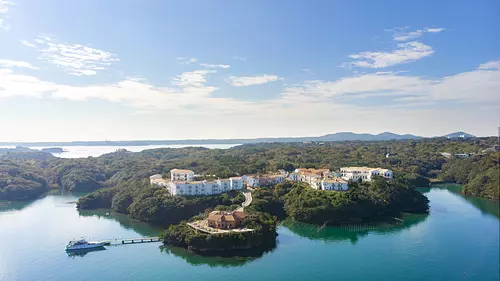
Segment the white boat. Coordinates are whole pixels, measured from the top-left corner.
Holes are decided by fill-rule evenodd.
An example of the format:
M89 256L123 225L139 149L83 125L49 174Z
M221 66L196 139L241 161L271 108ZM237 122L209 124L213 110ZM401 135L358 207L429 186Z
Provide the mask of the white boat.
M79 239L81 240L74 240L70 241L66 247L66 251L82 250L100 248L104 248L102 247L106 244L103 242L89 242L84 239Z

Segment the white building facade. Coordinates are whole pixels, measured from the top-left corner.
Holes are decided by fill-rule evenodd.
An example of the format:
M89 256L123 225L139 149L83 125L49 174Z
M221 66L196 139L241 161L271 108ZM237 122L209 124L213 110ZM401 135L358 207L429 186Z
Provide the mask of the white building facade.
M171 173L171 181L194 181L194 172L190 170L180 169L173 169L169 172Z
M240 177L231 177L230 179L229 177L231 190L239 190L243 189L243 179Z
M150 177L150 184L152 184L160 186L167 186L168 182L167 180L163 179L162 175L160 174L156 174L151 176Z
M392 179L393 175L392 171L387 169L378 168L362 167L344 167L340 169L340 174L343 179L350 181L359 181L360 179L363 181L371 181L373 176L379 176L383 177L387 179Z
M325 179L321 181L321 190L328 190L343 191L347 191L349 187L348 186L348 182L341 178L333 178L331 179Z
M173 169L171 172L171 180L169 181L162 178L162 175L157 174L150 177L150 183L153 184L167 187L171 195L178 196L214 195L233 190L241 190L244 186L242 177L232 177L228 179L220 179L213 181L209 181L205 180L201 181L194 181L194 172L189 170Z

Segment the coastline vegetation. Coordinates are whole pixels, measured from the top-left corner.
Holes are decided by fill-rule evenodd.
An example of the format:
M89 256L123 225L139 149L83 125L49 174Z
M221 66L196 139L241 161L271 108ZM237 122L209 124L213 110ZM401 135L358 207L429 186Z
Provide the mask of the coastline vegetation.
M449 139L441 138L432 139L385 141L351 141L316 143L268 143L243 145L227 149L210 149L198 147L152 149L134 153L122 149L101 156L76 159L64 159L55 157L48 153L26 148L0 149L0 161L9 161L10 165L21 165L23 169L44 180L34 180L26 179L18 173L0 172L0 177L2 197L11 200L35 198L50 188L82 192L89 192L103 188L116 188L120 190L122 185L143 180L156 173L168 175L170 169L182 167L192 170L201 175L222 178L231 176L272 171L283 169L290 171L300 167L311 168L325 167L335 171L344 166L371 166L389 168L397 175L415 186L429 186L429 179L440 178L464 184L464 194L482 196L493 199L498 199L498 192L487 186L494 186L494 176L499 173L489 163L495 159L484 162L476 160L485 157L495 158L494 154L483 156L477 155L465 160L444 158L440 152L457 153L477 153L496 144L496 138ZM472 174L466 180L456 173L461 165L467 165ZM483 165L490 167L484 171L486 178L473 176L482 174L476 172ZM130 195L122 194L124 202L116 202L125 205ZM480 186L486 181L486 187ZM116 207L122 209L127 207Z
M160 226L164 226L186 220L215 207L227 209L235 206L239 206L244 200L243 194L236 192L223 193L218 195L208 196L191 196L187 197L171 196L165 188L158 186L151 186L148 182L142 181L135 181L131 182L126 182L116 187L100 190L89 194L80 198L77 203L78 209L86 209L109 208L116 212L130 215L133 218L143 221L151 222Z
M484 197L496 200L500 200L500 152L482 155L465 159L454 159L444 164L440 178L444 181L449 181L462 184L462 193L466 195Z

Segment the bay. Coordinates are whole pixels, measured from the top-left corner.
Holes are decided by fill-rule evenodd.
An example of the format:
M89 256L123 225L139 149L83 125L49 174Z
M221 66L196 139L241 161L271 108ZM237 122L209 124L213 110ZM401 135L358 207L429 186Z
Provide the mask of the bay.
M179 144L175 145L157 145L135 146L61 146L66 151L62 153L54 153L53 155L57 157L64 158L76 158L97 157L107 153L112 153L119 149L125 149L132 152L138 152L149 149L164 148L172 148L195 147L203 147L211 149L227 149L238 145L240 144L201 144L197 145L185 144ZM30 147L28 148L40 150L44 148L50 148L48 147ZM14 148L14 146L3 146L2 148Z
M219 257L202 257L179 248L163 246L159 243L152 243L112 246L103 251L90 252L81 256L70 256L63 250L68 240L84 236L94 240L158 235L162 229L104 210L79 212L74 205L78 194L63 193L51 194L35 201L14 203L0 208L0 280L210 280L438 280L499 280L499 232L500 224L498 211L500 207L498 201L490 201L480 198L464 197L457 193L460 187L456 185L444 185L439 188L423 188L419 190L430 198L431 207L429 215L404 215L404 222L396 225L333 227L320 228L316 226L285 221L278 231L278 244L275 249L256 257L223 258Z

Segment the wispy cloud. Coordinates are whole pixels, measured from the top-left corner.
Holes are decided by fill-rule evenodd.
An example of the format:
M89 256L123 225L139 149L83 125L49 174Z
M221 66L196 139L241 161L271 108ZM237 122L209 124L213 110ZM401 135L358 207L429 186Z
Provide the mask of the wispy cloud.
M40 36L34 40L37 44L27 41L20 41L26 46L37 49L40 53L39 59L55 65L71 75L84 76L96 75L98 71L102 71L120 59L115 54L86 46L80 44L60 43L56 39L49 36Z
M233 55L235 56L230 57L235 60L245 61L248 60L244 57L239 56L237 55Z
M24 45L28 47L34 48L38 47L34 44L29 42L30 41L24 40L19 41Z
M231 67L230 65L222 64L207 64L204 63L200 64L200 66L208 68L219 68L226 69Z
M16 5L12 2L4 0L0 0L0 29L6 30L7 31L11 29L11 26L5 23L5 20L9 18L8 14L9 12L9 6L11 6Z
M392 29L386 31L394 32L393 33L393 40L398 41L406 41L413 40L425 34L426 33L436 33L446 30L443 28L429 28L419 29L415 31L408 31L408 27L406 26L404 27L399 27Z
M417 128L423 124L432 124L434 130L439 131L442 126L458 126L466 129L481 126L485 131L494 126L495 120L491 120L491 116L499 111L500 71L500 61L489 61L472 70L433 80L395 72L372 73L329 81L306 81L298 85L286 88L280 96L272 100L246 101L230 98L218 98L211 94L218 89L209 85L210 76L215 70L198 70L181 73L173 78L170 87L158 87L141 78L129 78L115 83L81 86L63 85L45 81L32 76L18 74L9 69L0 69L0 98L19 96L34 98L61 99L76 101L99 100L132 107L142 113L155 114L159 117L165 112L186 118L178 127L185 126L186 122L203 123L207 133L223 126L242 126L256 130L260 133L290 135L289 128L269 125L269 120L280 122L290 122L299 127L307 128L314 135L329 129L327 120L340 120L349 115L349 122L337 122L333 130L366 131L366 120L371 120L371 130L404 130L410 126ZM371 97L384 101L376 106L355 104L356 99L364 99Z
M403 75L404 72L380 72L345 78L334 81L309 80L298 86L286 88L283 95L288 98L308 98L313 100L345 97L362 98L370 96L395 96L400 101L412 101L416 100L430 102L445 101L462 101L473 102L500 101L498 93L500 89L500 61L491 61L479 66L474 70L438 79L425 79L418 76Z
M190 64L197 62L197 58L180 57L179 57L176 59L181 61L181 64L189 65Z
M246 76L238 77L232 76L227 79L227 82L231 85L236 87L240 87L247 86L263 84L276 81L281 79L283 79L276 75L262 75L260 76Z
M18 61L6 59L0 59L0 67L10 68L13 67L22 68L26 68L35 70L39 70L41 68L32 65L32 64L29 63L24 61Z
M391 52L362 52L357 54L349 55L349 57L356 60L347 64L349 65L358 67L377 68L382 68L415 61L428 56L434 53L433 48L418 41L414 41L410 42L397 44L397 49Z
M204 83L208 80L206 80L206 76L209 74L216 73L216 71L214 70L194 70L196 71L185 72L181 74L176 76L173 80L173 84L177 86L184 87L199 88L204 87Z

